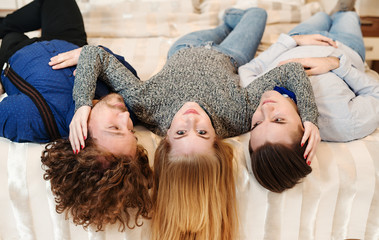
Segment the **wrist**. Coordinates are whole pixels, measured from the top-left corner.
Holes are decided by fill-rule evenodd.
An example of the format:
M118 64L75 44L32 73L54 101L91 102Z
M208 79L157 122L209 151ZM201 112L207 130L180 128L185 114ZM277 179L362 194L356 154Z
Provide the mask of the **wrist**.
M332 56L328 57L330 59L331 67L332 67L331 70L337 69L340 65L340 59L337 57Z

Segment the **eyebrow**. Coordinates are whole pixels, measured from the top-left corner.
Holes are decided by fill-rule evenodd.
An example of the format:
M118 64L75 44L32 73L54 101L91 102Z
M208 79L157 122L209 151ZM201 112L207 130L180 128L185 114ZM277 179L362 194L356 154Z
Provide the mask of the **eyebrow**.
M210 137L209 136L199 135L201 134L196 134L196 136L197 136L204 139L210 139ZM187 136L189 134L183 134L185 135L181 135L177 137L172 138L174 139L181 139Z
M120 136L125 136L125 134L120 132L116 132L107 130L105 130L105 132L111 135Z
M282 125L287 124L287 121L281 122L277 122L271 121L272 123L277 124L284 124ZM254 130L254 129L260 125L262 124L259 124L254 126L250 129L250 132Z
M123 133L118 132L114 132L106 130L105 131L106 133L110 135L117 136L122 136L122 137L126 135ZM138 137L134 134L133 133L134 138L138 141Z

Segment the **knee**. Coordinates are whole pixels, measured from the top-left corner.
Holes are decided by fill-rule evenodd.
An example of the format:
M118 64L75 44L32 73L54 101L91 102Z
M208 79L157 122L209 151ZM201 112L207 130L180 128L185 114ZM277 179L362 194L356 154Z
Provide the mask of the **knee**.
M254 7L255 8L250 8L246 10L246 13L251 13L258 18L263 19L267 19L267 14L266 10L262 8Z

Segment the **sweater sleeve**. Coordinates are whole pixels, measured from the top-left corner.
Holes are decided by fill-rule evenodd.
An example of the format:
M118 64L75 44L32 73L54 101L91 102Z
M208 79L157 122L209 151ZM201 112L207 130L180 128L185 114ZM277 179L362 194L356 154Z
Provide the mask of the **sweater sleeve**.
M112 88L113 91L117 93L128 87L134 87L140 83L140 81L133 73L117 60L117 58L103 49L96 46L85 45L82 50L79 58L73 91L73 98L75 102L75 111L82 106L92 106L92 100L94 97L97 78L99 78Z
M238 68L238 72L240 76L240 86L245 87L250 83L257 77L262 74L267 70L269 65L282 54L287 51L297 46L296 42L293 38L286 34L281 34L277 41L273 44L266 50L253 59L248 63Z
M252 110L255 111L259 104L261 96L265 91L272 90L276 86L283 87L295 93L297 100L297 105L300 116L303 122L309 121L317 126L318 110L315 101L313 90L310 81L305 72L301 64L297 63L289 63L275 68L258 78L247 86L248 99L252 105Z

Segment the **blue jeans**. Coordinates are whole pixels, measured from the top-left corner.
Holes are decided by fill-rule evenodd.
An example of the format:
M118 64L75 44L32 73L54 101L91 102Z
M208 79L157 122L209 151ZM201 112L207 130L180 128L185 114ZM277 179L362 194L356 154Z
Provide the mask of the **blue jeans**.
M317 33L328 37L334 40L337 40L348 46L357 52L361 57L364 62L365 58L365 51L363 39L361 30L360 25L360 19L358 15L354 12L337 12L330 16L323 12L319 12L307 20L297 26L289 32L289 35L300 35L315 34Z
M266 24L267 14L264 9L256 8L251 8L246 10L234 9L229 9L225 12L223 24L213 29L194 32L185 35L176 41L170 49L168 53L168 59L177 51L183 48L206 46L208 46L231 57L234 64L238 67L250 61L254 57L261 40Z

